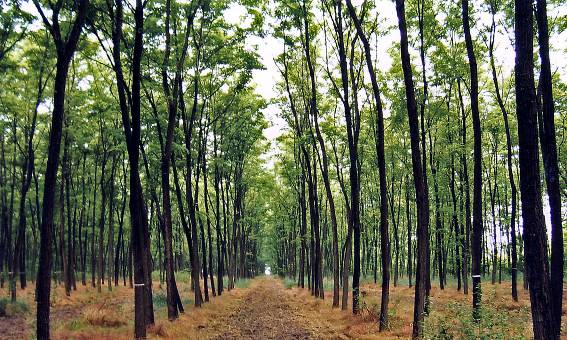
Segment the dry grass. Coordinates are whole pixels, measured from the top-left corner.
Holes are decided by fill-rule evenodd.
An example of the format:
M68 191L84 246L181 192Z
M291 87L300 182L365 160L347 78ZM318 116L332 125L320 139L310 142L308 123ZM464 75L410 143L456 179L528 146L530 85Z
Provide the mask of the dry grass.
M149 327L148 332L150 335L157 337L165 337L165 338L169 337L169 335L164 324L160 322L157 323L153 325L154 326Z
M308 290L292 287L287 290L290 302L302 308L306 317L304 322L314 324L322 324L329 328L334 337L344 337L362 339L373 339L378 338L385 339L410 338L412 329L414 289L406 286L390 287L389 317L389 328L382 332L378 332L378 317L380 305L381 287L372 283L364 283L361 287L362 312L358 315L353 315L351 311L352 303L350 295L348 308L345 312L332 307L332 292L326 292L324 301L313 298ZM436 328L442 321L448 324L454 338L477 338L487 334L501 335L505 338L532 338L529 294L520 287L519 296L519 302L514 302L511 297L510 281L501 284L483 283L483 303L487 308L485 329L475 329L473 324L467 324L467 318L470 318L470 307L472 303L472 294L465 295L451 286L443 290L433 286L431 292L431 312L426 321L428 329L435 334L442 329ZM465 333L466 326L474 334Z
M390 292L389 316L390 320L389 329L381 333L378 332L377 322L381 290L379 286L372 283L364 283L361 287L363 311L359 316L351 313L352 303L349 296L348 309L332 308L332 292L326 292L324 300L312 298L309 289L301 289L293 286L288 289L281 288L294 313L305 327L319 338L393 339L410 337L412 326L414 289L406 286L391 287ZM62 286L54 287L52 295L52 337L59 339L131 339L133 335L133 290L128 287L114 287L110 293L105 285L101 293L89 286L83 287L80 283L68 298ZM202 308L195 308L192 303L185 302L185 312L174 322L167 321L166 307L156 308L156 324L148 329L148 338L184 339L188 338L205 339L222 333L226 326L224 322L248 293L254 290L262 279L252 280L249 287L237 288L218 297L211 297L211 302L203 304ZM531 337L531 324L529 294L519 287L519 302L514 302L510 295L510 282L493 285L483 281L483 304L488 307L488 316L496 323L506 322L502 327L498 326L494 331L505 332L508 338ZM470 313L472 294L465 295L451 286L441 291L434 283L431 292L431 312L426 321L428 329L433 335L445 330L455 338L467 338L462 330L470 326L466 321ZM26 313L27 333L32 334L35 314L34 287L30 285L25 291L18 290L18 298L26 302L30 310ZM193 298L188 282L181 279L178 283L182 299ZM159 282L154 282L154 294L162 294L165 287L159 288ZM492 329L474 330L478 335L492 334ZM567 306L567 294L565 294L564 306Z
M104 306L89 306L83 309L83 317L90 325L104 327L109 327L113 328L122 326L127 324L125 317L114 310L103 305Z

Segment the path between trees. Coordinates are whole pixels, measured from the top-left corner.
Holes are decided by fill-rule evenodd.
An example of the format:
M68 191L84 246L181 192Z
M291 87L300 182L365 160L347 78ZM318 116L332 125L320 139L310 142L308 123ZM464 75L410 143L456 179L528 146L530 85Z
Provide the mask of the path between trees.
M234 309L219 318L217 325L222 325L222 330L211 337L215 339L297 339L340 338L331 325L325 320L310 317L308 310L304 308L302 298L284 287L281 281L271 277L263 277L254 280Z
M225 320L226 330L218 339L240 339L244 338L255 339L261 338L268 339L307 339L313 337L312 330L308 329L297 314L297 309L293 307L288 303L281 283L275 279L271 278L261 278L257 283L254 288L250 290L239 304L237 308Z

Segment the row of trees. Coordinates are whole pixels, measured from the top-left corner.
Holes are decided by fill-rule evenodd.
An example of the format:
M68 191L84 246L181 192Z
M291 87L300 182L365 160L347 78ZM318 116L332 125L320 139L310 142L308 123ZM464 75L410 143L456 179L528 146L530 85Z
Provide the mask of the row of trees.
M481 318L481 278L489 277L492 285L511 275L513 300L518 300L518 271L524 272L524 287L530 289L534 337L541 340L560 337L563 272L563 244L561 196L566 197L564 138L565 112L554 107L565 107L565 85L551 67L549 35L562 27L560 19L548 24L546 1L538 0L534 19L531 0L454 2L423 0L395 0L396 21L391 20L392 4L366 1L356 7L350 0L314 2L278 1L275 12L278 24L274 33L284 47L276 62L281 75L279 104L290 129L279 140L282 149L275 169L284 189L279 191L272 234L274 266L280 274L297 278L298 286L305 287L305 277L313 295L322 298L323 276L333 276L333 306L338 306L342 287L342 309L348 308L349 276L352 272L352 311L360 312L360 276L381 274L382 295L379 325L381 330L387 326L390 279L396 287L405 275L410 286L415 285L413 337L422 336L424 317L429 309L428 298L433 280L436 276L440 289L444 289L450 275L457 281L457 289L469 294L469 276L472 280L472 310L475 321ZM512 71L495 57L498 51L515 48L517 65ZM549 249L543 207L544 193L548 199L551 217ZM383 36L398 38L386 53ZM539 45L539 62L534 65L534 41ZM390 67L383 66L387 57L393 61ZM541 189L543 175L548 191ZM537 41L532 28L537 26ZM508 118L516 110L516 119ZM536 87L534 72L539 74ZM540 152L544 163L540 169Z
M265 160L260 157L267 147L262 132L267 125L262 113L267 102L255 93L251 80L253 71L262 68L255 47L247 44L248 36L261 33L262 19L254 3L238 5L248 23L230 22L223 15L237 4L199 0L187 2L163 1L38 1L28 4L16 2L2 3L0 115L0 256L1 286L8 285L14 302L19 288L25 289L29 275L36 273L37 339L49 339L50 294L53 282L63 282L68 296L81 284L101 289L126 284L135 290L135 338L145 337L146 327L154 322L152 295L152 271L159 271L159 279L166 284L168 318L173 321L184 309L175 277L177 271L190 270L195 307L235 285L237 279L263 273L261 227L266 215L265 202L274 179L263 170Z

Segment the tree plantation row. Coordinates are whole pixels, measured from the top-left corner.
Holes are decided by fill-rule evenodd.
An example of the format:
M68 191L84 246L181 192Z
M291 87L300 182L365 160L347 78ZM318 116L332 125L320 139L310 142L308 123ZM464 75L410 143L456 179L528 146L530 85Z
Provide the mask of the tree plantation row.
M434 278L443 290L449 278L456 280L456 289L472 295L472 319L479 323L482 316L482 280L494 284L511 275L511 299L518 300L518 273L524 273L523 287L530 290L534 338L541 339L560 338L561 327L564 259L561 201L565 199L564 115L565 87L550 58L550 32L561 33L565 26L565 15L549 23L545 1L395 1L396 26L387 28L389 3L365 1L356 7L350 0L278 5L276 12L281 23L274 31L285 48L275 61L281 74L279 104L291 130L280 138L284 152L280 154L278 169L286 188L281 195L273 245L279 273L295 277L302 288L307 283L313 295L323 297L323 277L333 275L333 306L348 308L349 276L352 272L352 312L360 313L360 278L372 274L374 282L381 281L380 330L389 328L388 309L390 283L397 287L402 277L415 286L413 337L421 337L429 309L429 294ZM515 49L515 67L512 73L495 57L497 47ZM382 38L397 29L397 40L387 52ZM543 208L544 198L550 214L550 246ZM383 68L388 54L393 65Z
M367 279L381 285L376 327L381 331L391 329L390 286L408 285L414 289L412 338L422 338L431 310L431 286L472 295L471 319L479 325L490 306L483 302L483 287L510 282L509 300L518 301L519 290L529 291L534 339L558 339L561 334L564 264L563 228L567 195L566 122L567 88L560 58L566 54L567 7L562 1L452 0L327 0L229 1L115 0L33 1L0 0L0 270L0 283L15 304L31 279L35 284L36 338L49 339L53 287L63 283L67 297L77 293L77 286L91 286L100 293L122 284L133 289L135 338L145 338L148 328L156 323L153 291L164 284L168 321L175 322L188 307L177 281L189 271L192 304L197 308L234 288L237 280L263 274L266 268L338 308L361 315L367 307L360 282ZM267 133L270 119L285 124L275 140ZM254 80L262 72L277 80L273 88ZM270 56L255 41L277 47Z

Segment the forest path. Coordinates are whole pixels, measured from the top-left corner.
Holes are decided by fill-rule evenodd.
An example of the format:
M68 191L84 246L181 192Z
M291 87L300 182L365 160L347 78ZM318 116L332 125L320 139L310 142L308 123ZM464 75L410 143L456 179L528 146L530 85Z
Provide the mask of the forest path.
M253 281L250 288L239 302L236 308L228 315L223 316L221 323L225 325L224 332L218 335L217 339L306 339L335 337L329 333L325 335L321 332L325 329L329 330L329 325L315 324L307 319L307 314L302 308L302 301L285 289L281 281L271 277L262 277Z

